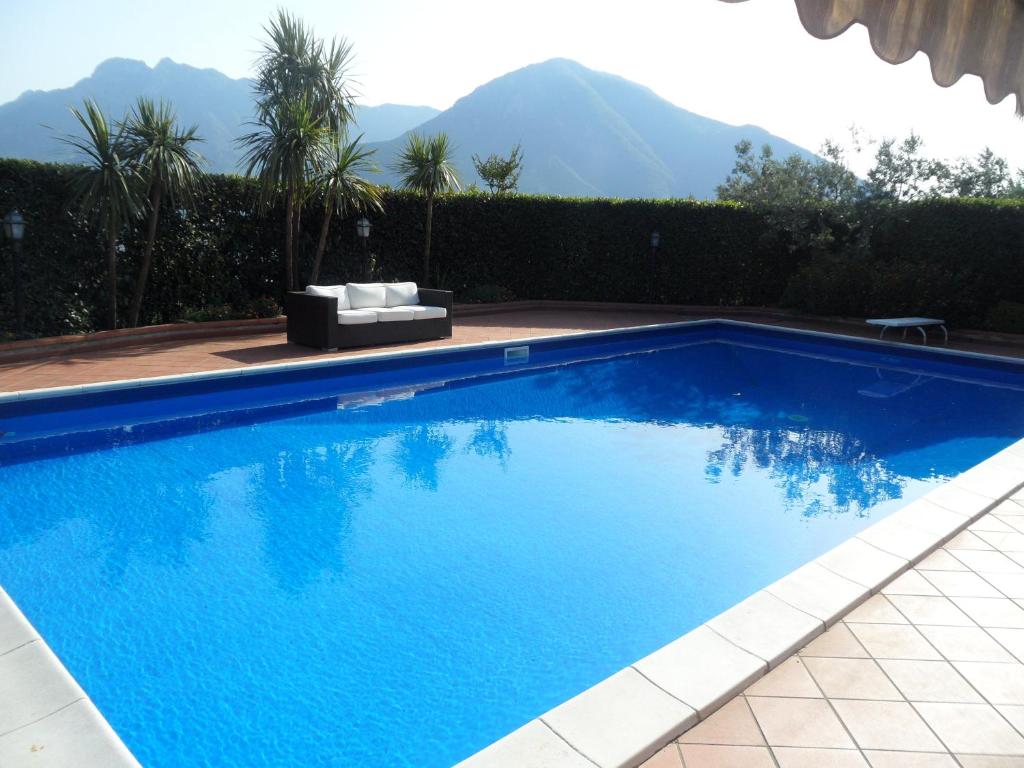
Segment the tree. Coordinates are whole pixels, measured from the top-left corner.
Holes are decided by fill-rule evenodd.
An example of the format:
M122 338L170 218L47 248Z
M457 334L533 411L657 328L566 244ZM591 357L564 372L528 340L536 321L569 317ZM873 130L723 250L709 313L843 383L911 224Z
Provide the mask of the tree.
M378 171L369 160L375 151L360 146L361 135L349 143L343 135L334 134L329 153L320 172L314 179L314 186L324 200L324 211L320 236L309 282L315 284L318 280L333 211L344 217L351 211L360 212L370 210L382 211L383 207L379 187L363 178L362 174Z
M325 44L301 20L281 9L265 30L269 39L256 63L257 71L255 90L257 113L253 126L257 129L237 140L245 151L242 162L247 176L256 176L260 181L259 205L264 211L283 196L285 204L285 255L286 289L293 290L300 281L300 261L294 252L300 231L301 213L310 178L317 174L329 155L333 135L343 133L353 114L353 97L348 85L348 73L352 57L352 46L343 38Z
M393 169L400 175L404 187L426 195L426 218L424 251L422 267L422 281L424 285L429 284L429 273L432 227L432 212L434 199L437 194L450 191L458 191L461 187L453 162L454 151L446 134L442 133L426 138L414 133L409 136L408 144L402 150Z
M137 326L151 264L161 207L165 197L172 206L183 205L191 206L202 183L204 160L190 145L200 141L195 125L183 130L178 125L176 113L170 105L162 101L157 106L151 99L139 97L124 125L128 161L133 164L148 191L148 221L146 245L142 257L130 307L128 323L131 328Z
M941 190L946 194L964 197L997 198L1009 196L1014 183L1008 164L1004 158L997 156L990 148L986 147L977 157L976 163L964 158L959 161L956 166L949 168Z
M867 197L882 201L902 202L938 196L942 190L942 185L949 172L947 167L942 162L922 156L923 140L913 132L901 141L890 138L881 141L876 152L874 167L868 171L865 192Z
M472 157L472 162L477 173L487 186L492 194L500 194L516 190L522 169L522 156L521 145L516 144L507 158L494 154L489 155L486 160L482 160L475 153Z
M123 127L114 132L111 124L94 100L85 100L83 113L71 106L71 112L85 131L85 137L64 137L63 141L73 147L81 154L84 167L75 171L71 182L72 194L82 214L92 223L101 229L106 239L108 283L108 327L113 330L117 324L117 264L118 240L125 226L142 211L141 180L130 159Z
M735 146L737 155L733 170L717 191L719 199L768 207L791 207L811 205L823 202L852 202L858 194L859 180L846 165L842 149L830 142L826 142L822 149L823 157L813 160L794 153L780 161L776 159L770 145L763 145L759 155L754 153L751 141L744 140Z

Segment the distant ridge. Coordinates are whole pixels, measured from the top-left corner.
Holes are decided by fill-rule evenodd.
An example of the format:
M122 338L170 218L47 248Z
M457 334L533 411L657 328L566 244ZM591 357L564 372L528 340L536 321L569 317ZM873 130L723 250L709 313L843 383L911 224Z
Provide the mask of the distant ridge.
M648 88L611 74L594 71L568 59L554 59L515 70L478 87L443 113L430 107L387 104L358 108L356 133L364 133L364 140L378 148L377 162L384 170L379 179L386 183L398 183L390 168L410 129L428 134L446 130L457 149L457 164L465 182L477 181L470 159L473 154L508 153L512 146L521 142L525 160L519 191L560 195L657 198L684 197L711 198L733 166L735 144L746 138L758 146L769 143L779 156L796 152L809 157L809 151L754 125L734 126L693 113L667 102ZM205 141L201 149L214 171L237 172L240 154L233 140L246 131L252 112L252 82L247 79L232 79L213 69L199 69L164 58L152 69L141 61L115 58L102 62L90 76L65 89L28 92L0 107L0 155L58 162L73 158L57 137L79 130L67 108L93 97L110 113L119 117L138 94L172 100L185 124L197 123Z
M109 114L120 117L138 95L171 100L185 124L197 123L204 142L200 149L215 172L236 172L240 153L234 145L234 139L249 129L244 125L252 116L252 80L232 79L214 69L199 69L164 58L151 68L141 61L113 57L99 64L92 74L68 88L45 91L28 91L13 101L0 105L0 156L25 158L43 161L66 161L74 155L56 138L79 130L68 106L80 106L84 98L95 98ZM366 141L379 141L393 138L439 113L432 107L387 104L374 107L360 106L357 111L358 132L364 132Z

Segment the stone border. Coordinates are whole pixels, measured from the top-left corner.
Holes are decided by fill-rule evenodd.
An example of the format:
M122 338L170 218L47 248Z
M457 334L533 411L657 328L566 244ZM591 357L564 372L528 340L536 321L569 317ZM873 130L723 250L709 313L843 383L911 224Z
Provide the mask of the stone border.
M13 767L30 764L94 766L108 768L139 766L138 762L60 661L4 590L0 588L0 734L0 765Z
M459 764L464 768L625 768L639 763L704 718L923 557L1024 485L1024 443L1023 439L963 473L709 621L520 728ZM111 767L139 765L122 741L6 593L0 590L0 765L13 765L44 749L56 764ZM0 403L72 396L88 393L260 374L313 367L343 366L374 360L433 356L566 339L581 339L718 323L756 329L766 328L762 324L725 319L705 319L643 326L322 359L0 394ZM1024 364L1020 359L955 350L929 348L935 354ZM846 340L852 338L841 334L768 326L782 333ZM918 346L856 337L856 342L883 347L922 349Z
M681 637L562 704L458 764L462 768L629 768L642 762L738 694L884 586L1024 486L1024 438L885 518Z

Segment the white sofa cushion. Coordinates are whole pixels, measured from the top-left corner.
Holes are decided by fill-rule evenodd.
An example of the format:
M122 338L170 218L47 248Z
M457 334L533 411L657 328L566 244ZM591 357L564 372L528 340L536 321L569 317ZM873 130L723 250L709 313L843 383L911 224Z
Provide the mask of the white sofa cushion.
M419 320L424 319L441 319L447 317L447 311L445 307L430 306L422 305L416 305L414 306L407 306L402 308L413 312L415 319Z
M376 312L360 309L346 309L338 312L338 325L352 325L376 323L378 319Z
M385 307L396 307L414 305L418 305L419 301L418 288L416 283L412 282L403 282L401 283L385 284L386 296Z
M380 283L347 283L346 287L351 309L361 309L381 307L386 307L386 291L384 285Z
M408 307L395 307L391 308L383 307L374 307L367 310L375 313L379 322L410 321L414 319L415 315Z
M338 310L345 310L350 309L350 303L345 285L319 286L309 284L306 288L306 294L317 296L336 296L338 299Z

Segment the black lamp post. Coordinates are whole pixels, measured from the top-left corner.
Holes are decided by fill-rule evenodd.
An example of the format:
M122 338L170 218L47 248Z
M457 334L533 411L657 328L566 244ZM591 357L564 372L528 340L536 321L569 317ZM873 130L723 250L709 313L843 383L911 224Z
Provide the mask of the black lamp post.
M4 230L6 237L12 241L13 247L13 277L14 287L15 327L16 332L19 336L24 330L24 311L22 291L21 268L21 255L22 241L25 229L25 220L21 213L16 209L9 212L3 219Z
M649 283L650 283L649 296L653 302L654 297L654 287L656 282L657 260L657 250L660 245L660 233L656 230L651 233L650 239L651 257Z
M371 222L364 216L357 220L356 225L357 235L363 243L364 257L364 267L366 270L366 279L372 279L371 268L368 253L368 241L370 236L371 226Z

